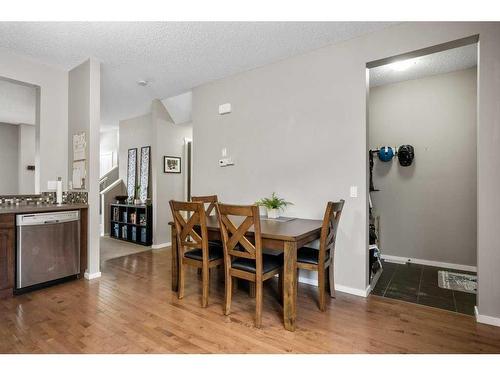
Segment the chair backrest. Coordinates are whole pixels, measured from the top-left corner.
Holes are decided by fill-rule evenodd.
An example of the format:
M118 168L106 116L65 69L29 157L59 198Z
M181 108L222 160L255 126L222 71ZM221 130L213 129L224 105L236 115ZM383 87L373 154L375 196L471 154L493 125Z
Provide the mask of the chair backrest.
M187 250L195 248L202 248L203 260L208 260L208 234L206 224L206 218L204 206L203 202L185 202L170 200L170 205L176 229L178 248L180 252L179 256L182 256ZM195 231L195 226L200 227L199 231Z
M335 249L335 244L337 235L337 231L341 215L345 201L343 199L338 202L329 202L328 201L323 220L320 241L319 263L324 262L328 254L332 254Z
M226 267L231 267L231 258L236 257L251 259L256 260L256 272L262 274L262 258L261 235L259 209L256 205L252 205L246 206L217 203L216 206L223 244ZM244 235L253 228L254 233L253 238L253 242Z
M219 201L217 195L211 195L209 196L192 196L191 198L192 202L203 202L204 204L208 204L208 206L205 206L206 217L211 216L212 212L215 208L215 204Z

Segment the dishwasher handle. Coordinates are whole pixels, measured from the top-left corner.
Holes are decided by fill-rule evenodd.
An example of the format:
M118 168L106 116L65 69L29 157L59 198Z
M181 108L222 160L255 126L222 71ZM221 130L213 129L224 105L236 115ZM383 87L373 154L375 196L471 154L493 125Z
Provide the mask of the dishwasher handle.
M48 221L44 221L43 224L55 224L61 222L58 220L46 220Z

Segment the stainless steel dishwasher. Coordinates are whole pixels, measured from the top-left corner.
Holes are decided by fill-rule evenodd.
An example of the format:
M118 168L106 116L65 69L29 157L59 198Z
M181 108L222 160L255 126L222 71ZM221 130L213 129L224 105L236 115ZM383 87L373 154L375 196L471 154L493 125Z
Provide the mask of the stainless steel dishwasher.
M16 289L26 288L78 274L80 270L80 218L79 211L46 212L45 213L17 215L16 220L17 228Z

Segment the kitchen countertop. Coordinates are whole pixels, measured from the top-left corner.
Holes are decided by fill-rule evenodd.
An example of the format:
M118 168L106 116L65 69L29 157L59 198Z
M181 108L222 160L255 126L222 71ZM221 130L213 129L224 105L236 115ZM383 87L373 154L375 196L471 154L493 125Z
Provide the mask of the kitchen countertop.
M78 203L70 203L68 204L37 204L9 205L0 205L0 214L13 214L36 213L58 211L72 210L83 209L88 208L88 204Z

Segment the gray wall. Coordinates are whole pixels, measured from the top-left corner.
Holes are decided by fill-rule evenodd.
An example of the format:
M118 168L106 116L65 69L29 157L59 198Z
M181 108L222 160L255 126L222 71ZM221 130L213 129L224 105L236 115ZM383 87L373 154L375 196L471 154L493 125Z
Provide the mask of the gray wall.
M0 48L0 76L38 86L40 87L40 96L37 106L37 112L36 117L38 126L36 131L37 143L35 179L37 192L47 190L47 182L55 179L59 176L63 176L63 181L67 181L68 161L67 157L68 123L68 71L35 62L31 59L20 56L4 48Z
M152 121L155 146L153 149L153 201L154 205L153 214L153 224L155 228L153 238L155 246L171 242L171 237L170 228L168 222L172 220L171 211L169 205L169 200L185 200L184 194L185 184L186 162L184 155L184 138L192 138L192 129L189 124L179 125L175 125L169 114L160 100L154 100L152 104ZM172 156L181 157L181 174L164 173L163 168L163 156Z
M18 141L19 154L18 163L19 172L18 177L19 184L18 189L19 194L35 194L35 171L26 169L28 165L35 165L36 155L35 151L36 147L36 125L19 124L18 127L19 132Z
M367 107L366 63L478 34L480 39L479 57L478 152L478 259L479 281L478 309L480 314L500 317L500 254L497 235L500 231L498 187L500 183L500 159L497 154L500 147L500 114L498 105L500 98L500 23L419 22L401 24L351 40L288 59L195 88L193 93L194 193L218 193L223 201L250 202L275 190L296 204L287 212L291 215L320 218L328 199L346 198L345 212L339 230L335 270L338 284L363 292L368 285L367 238ZM222 147L226 147L237 163L234 167L221 168L216 165ZM218 105L227 102L233 103L233 114L218 116ZM358 185L359 198L348 198L350 185Z
M183 153L184 149L184 137L192 137L192 129L189 124L175 125L160 100L153 100L151 107L151 113L131 119L120 121L119 132L119 171L120 177L126 185L127 167L127 152L129 148L138 148L138 155L142 146L151 145L151 164L150 197L153 203L153 246L163 245L171 241L170 229L167 223L172 219L168 200L175 199L180 200L184 199L185 162ZM163 156L180 156L182 165L181 174L169 174L163 173Z
M128 149L137 148L138 155L138 159L140 159L140 148L144 146L151 146L152 138L152 131L151 114L147 114L145 115L136 117L131 119L123 120L119 122L119 143L118 154L119 176L123 181L126 186L127 182L127 171Z
M18 163L19 154L18 149L18 125L4 123L0 123L0 182L0 194L18 194L19 187L18 184L18 172L19 168Z
M374 169L374 185L381 191L372 193L374 212L381 216L381 247L383 254L473 266L477 264L476 211L477 207L476 184L476 111L477 105L476 68L382 86L370 89L369 102L369 146L373 149L383 146L397 146L408 143L415 147L416 160L410 167L401 167L396 159L390 162L381 162L376 157Z

